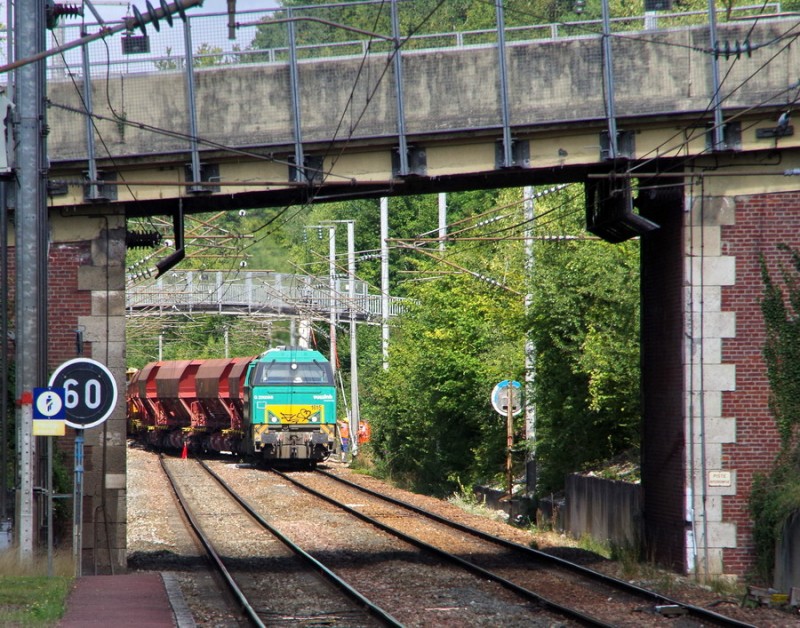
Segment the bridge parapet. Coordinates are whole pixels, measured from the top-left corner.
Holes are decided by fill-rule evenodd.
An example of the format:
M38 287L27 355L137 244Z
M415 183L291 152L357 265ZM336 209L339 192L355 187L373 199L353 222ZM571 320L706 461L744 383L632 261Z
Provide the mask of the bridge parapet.
M349 281L345 278L337 278L332 292L329 278L261 271L228 273L223 271L181 271L175 270L157 279L128 287L126 291L126 309L129 316L164 315L189 312L196 313L213 313L234 315L295 316L326 321L332 308L338 318L348 321L352 312L357 321L380 323L382 318L380 295L369 294L367 283L356 280L354 299L349 297ZM388 317L396 316L404 311L405 299L390 297Z
M422 49L401 48L403 116L388 52L335 56L338 45L326 49L327 57L288 62L249 45L236 52L201 46L208 41L198 28L194 33L195 49L201 48L193 74L193 99L189 94L180 45L145 61L109 57L101 43L90 44L91 59L104 60L106 72L91 75L95 122L87 132L82 97L72 77L49 81L49 149L54 177L67 185L52 197L54 205L80 205L87 202L83 180L90 136L103 150L98 152L98 170L125 180L108 199L149 205L149 213L166 213L170 200L183 196L188 211L200 211L201 197L189 182L209 182L206 190L227 207L259 207L302 201L308 193L293 164L301 155L309 179L335 194L356 195L359 188L374 196L392 184L393 193L423 193L435 182L451 180L457 190L459 176L485 172L497 178L511 173L496 149L508 134L513 145L513 169L544 172L608 166L602 138L607 129L601 33L557 39L523 39L506 41L507 89L502 89L496 44L466 45L463 33L452 47L434 47L435 37L421 42ZM714 92L708 27L684 27L617 33L612 40L617 128L633 144L622 152L627 159L683 157L708 152L705 137ZM795 25L790 18L720 23L717 39L732 46L733 54L720 56L720 73L725 77L720 99L726 112L749 112L735 150L769 150L775 142L756 138L752 118L760 114L774 125L774 112L785 104L797 80L790 70L800 62L796 49L781 43ZM409 176L399 174L395 162L401 140L408 144ZM751 41L752 54L737 55L735 42ZM152 71L115 76L112 67L129 70L138 66ZM189 172L198 149L203 180ZM196 145L187 134L192 116L196 118ZM159 33L158 42L180 34ZM214 33L224 30L218 13ZM784 137L782 147L797 140Z
M285 15L283 8L238 11L233 38L229 34L227 13L206 12L198 8L186 14L196 47L191 52L195 68L257 63L287 64L291 50L285 45L265 45L258 40L259 31L285 34L288 26L285 22L269 23ZM97 78L185 69L186 41L182 24L176 23L174 28L164 30L142 42L139 32L122 37L121 46L98 42L89 45L92 53L88 66L91 76ZM359 36L350 37L297 45L298 58L303 61L348 57L384 56L393 50L393 42L363 35ZM602 30L602 19L533 24L505 27L505 39L509 43L586 38L596 38ZM404 39L403 52L496 46L496 29L474 29L448 32L413 32ZM610 18L611 33L659 31L707 24L709 12L703 11L665 12ZM82 54L79 48L51 57L48 63L48 80L60 80L83 77ZM723 7L717 9L717 22L755 17L764 21L781 13L780 1L731 7L730 13ZM58 44L79 39L82 32L100 31L100 25L88 23L74 26L66 23L58 26ZM331 17L332 7L294 8L294 17ZM385 10L385 2L359 2L362 12L372 5L376 15ZM263 38L268 43L280 38ZM133 39L136 46L127 43Z

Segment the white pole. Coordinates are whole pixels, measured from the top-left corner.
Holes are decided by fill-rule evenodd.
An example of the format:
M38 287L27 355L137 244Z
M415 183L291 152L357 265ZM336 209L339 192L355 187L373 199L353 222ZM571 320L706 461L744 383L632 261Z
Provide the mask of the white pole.
M32 393L25 391L22 396L20 413L21 417L20 425L17 429L18 457L17 463L19 467L20 486L17 496L17 510L19 517L17 522L18 530L18 543L21 562L28 563L33 559L33 537L34 515L33 488L33 476L35 465L35 443L32 433L33 400Z
M526 458L526 483L528 495L535 493L537 478L535 446L536 409L533 399L533 391L535 379L535 347L529 331L525 345L525 414L526 436L529 446ZM525 273L527 281L527 287L525 299L525 312L529 315L533 299L532 293L534 265L534 247L533 230L535 213L534 198L534 189L528 185L523 192L524 201L525 237Z
M15 201L16 317L16 379L15 398L22 403L17 411L17 474L18 478L17 509L18 548L21 562L26 563L33 559L36 518L33 489L39 475L36 464L36 440L33 435L33 389L46 380L47 354L47 260L48 214L46 185L48 168L46 134L46 62L41 59L18 67L14 73L15 114L13 124L15 148ZM15 40L14 59L21 60L46 50L45 0L32 0L15 4L14 36Z
M439 204L438 205L438 219L439 223L438 236L440 240L439 245L439 250L444 253L445 247L445 240L447 233L447 198L446 193L440 193L438 197Z
M388 236L388 198L384 197L380 199L380 229L381 251L380 255L381 261L381 300L383 369L387 370L389 366L388 356L389 340L389 265Z
M348 253L348 271L350 322L350 334L351 394L350 435L352 456L358 455L358 435L360 416L358 385L357 350L357 335L355 311L355 283L356 279L355 268L354 233L354 221L347 221Z
M337 369L336 321L336 270L335 266L336 244L336 230L335 225L329 225L329 264L330 298L330 362L332 370L335 376Z

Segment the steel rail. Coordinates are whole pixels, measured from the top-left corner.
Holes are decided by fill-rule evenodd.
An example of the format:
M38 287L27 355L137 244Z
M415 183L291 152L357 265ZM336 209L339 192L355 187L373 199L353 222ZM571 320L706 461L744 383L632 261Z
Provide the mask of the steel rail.
M229 589L240 604L243 612L252 623L259 628L265 628L265 624L261 620L235 581L195 519L189 507L188 502L178 486L174 476L164 462L164 455L160 453L159 458L161 466L168 478L179 503L193 530L202 544L217 570L222 576Z
M681 607L694 617L737 628L756 628L754 625L734 619L700 607L680 602L656 592L596 571L558 557L482 531L448 519L437 514L390 496L382 494L326 471L316 469L317 473L369 495L424 516L450 527L511 550L525 553L539 560L550 563L634 595L647 598L658 604Z
M512 582L461 558L393 528L346 505L341 503L279 471L272 468L271 472L309 493L345 511L359 519L390 534L403 541L455 564L474 574L501 585L529 601L535 602L543 608L574 620L584 625L608 628L613 628L615 624L610 624L575 609L560 604Z
M290 550L303 559L335 586L346 594L350 599L363 606L367 612L384 623L388 626L400 627L404 625L386 611L367 598L323 564L308 553L275 528L250 506L248 502L243 498L203 461L196 458L200 466L258 523L287 546Z

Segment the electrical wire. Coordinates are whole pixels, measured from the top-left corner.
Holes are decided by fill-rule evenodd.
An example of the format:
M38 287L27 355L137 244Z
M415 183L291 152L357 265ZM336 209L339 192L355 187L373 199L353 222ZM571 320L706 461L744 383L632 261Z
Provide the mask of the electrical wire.
M393 57L393 55L398 53L401 46L397 46L395 50L389 58L384 66L383 70L376 84L376 85L366 103L359 116L356 120L356 124L351 129L347 141L353 138L353 132L362 118L370 102L370 98L374 96L375 91L388 70L389 63ZM348 104L340 119L340 122L337 128L336 134L329 144L328 149L325 154L329 157L330 151L341 127L345 115L347 110L353 102L355 91L355 83L351 91L348 100ZM416 29L412 29L412 32L405 38L405 42L407 42L417 29L418 30L434 13L434 12L440 8L445 0L441 0L416 27ZM257 232L273 223L284 215L289 210L288 205L285 209L277 214L266 223L256 230ZM110 101L110 96L108 93L108 85L109 81L107 79L106 87L107 85L107 96L110 109L119 120L124 120L119 116L117 115ZM744 85L748 80L754 76L758 72L754 72L750 77L744 81L741 85L731 92L728 96L729 97ZM303 210L306 207L301 207L292 215L284 220L283 224ZM340 155L343 153L346 148L344 145L333 159L334 164ZM789 34L785 33L785 34L772 40L773 43L783 39ZM154 130L154 132L163 132L172 133L161 128L156 131L156 127L153 127L149 130ZM782 50L773 56L773 59L765 63L762 68L769 64ZM495 232L498 233L513 229L513 227L509 227ZM217 143L216 148L226 149L231 147L225 147ZM330 176L330 172L325 174L323 181L327 180L327 177ZM190 137L186 134L177 134L185 138ZM312 202L316 192L312 191L311 196ZM107 54L109 54L108 49L107 42L103 41L106 46ZM141 128L142 128L142 125L135 123L130 123ZM273 230L265 234L265 237L274 232ZM319 190L322 184L319 184L316 189ZM750 32L751 33L754 26L751 26ZM108 149L105 146L105 141L103 143L108 153ZM201 138L196 138L200 141L204 140ZM264 158L264 156L260 156L259 157ZM254 243L248 246L256 244ZM248 156L253 156L252 154ZM266 159L271 159L267 157ZM262 238L258 240L264 239ZM363 61L362 66L363 68Z
M691 122L685 127L668 138L645 154L637 158L637 165L633 166L632 171L641 170L660 157L660 152L669 153L676 152L688 147L689 143L695 138L691 137L667 148L668 144L687 129L693 127ZM790 45L800 34L793 35L792 41L783 47L735 87L721 100L720 104L729 99L759 73L766 68L782 53L787 50ZM728 117L727 122L742 116L746 113L762 106L791 90L796 89L800 86L800 82L791 85L743 111ZM671 166L670 171L679 168L698 157L713 152L710 147L699 153L685 157L683 161ZM694 125L699 125L706 120L707 115L711 111L713 96L706 108L695 117ZM800 23L793 25L792 30L800 28ZM655 157L648 157L655 154Z
M444 4L445 0L439 0L435 7L429 12L416 28L411 30L409 35L398 43L395 49L384 64L380 75L355 121L350 127L346 141L335 156L330 156L348 110L354 101L356 87L366 63L368 55L363 55L356 78L348 96L345 107L340 116L332 137L323 153L323 164L326 157L331 157L331 164L332 169L346 149L356 130L367 110L370 103L393 61L394 55L398 54L403 45L408 42L416 31ZM283 225L312 204L328 175L324 175L321 182L316 186L316 190L312 187L309 201L284 220ZM290 208L286 207L281 213L264 225L256 230L259 231L271 224ZM261 239L275 232L271 230L266 232ZM254 242L250 246L257 244L259 240Z

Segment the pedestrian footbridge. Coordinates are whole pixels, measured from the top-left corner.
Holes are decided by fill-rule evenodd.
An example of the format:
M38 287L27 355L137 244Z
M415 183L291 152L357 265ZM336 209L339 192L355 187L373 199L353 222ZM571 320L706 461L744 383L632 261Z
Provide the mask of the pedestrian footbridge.
M147 280L126 288L126 309L128 316L159 316L182 313L210 313L245 316L299 317L311 320L328 320L332 313L337 319L379 324L383 321L402 312L404 300L396 297L383 298L378 294L369 294L367 283L356 279L352 293L348 279L309 276L261 271L238 272L173 270L156 279Z

